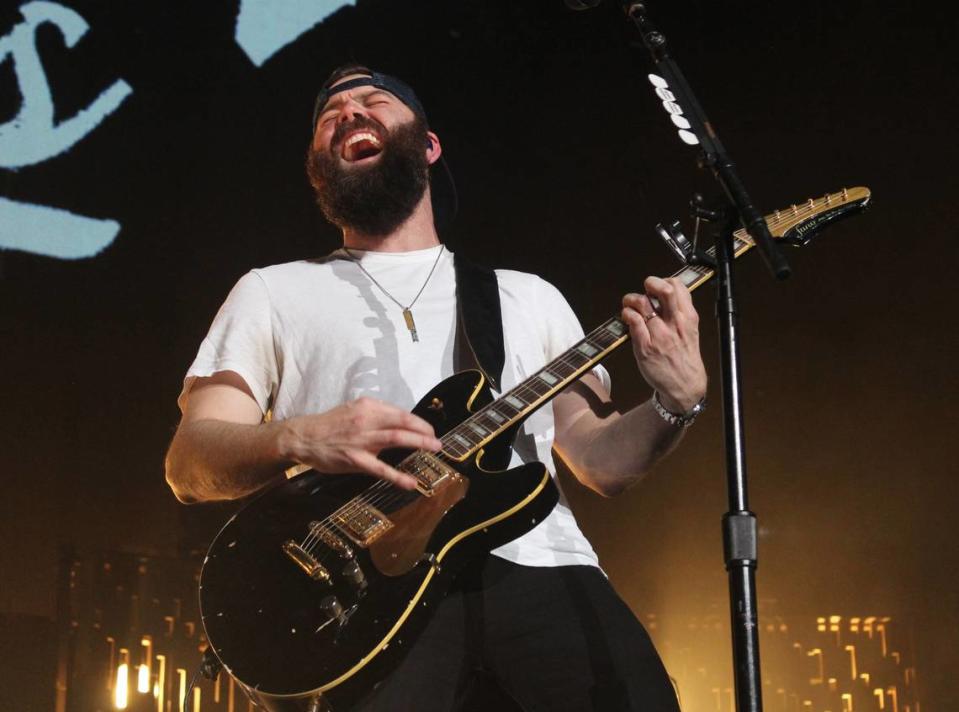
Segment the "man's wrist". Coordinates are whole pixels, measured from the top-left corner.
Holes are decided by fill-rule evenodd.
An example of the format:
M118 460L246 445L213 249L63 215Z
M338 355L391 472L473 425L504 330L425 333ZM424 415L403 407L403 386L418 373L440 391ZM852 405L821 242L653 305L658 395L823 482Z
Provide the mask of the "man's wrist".
M654 391L652 399L653 407L661 418L671 425L684 428L689 427L706 407L706 397L704 393L695 403L688 408L676 407L670 402L664 403L658 391Z
M667 410L674 413L684 413L692 409L694 406L705 398L706 392L705 388L697 388L697 389L679 394L670 394L654 389L655 399Z
M286 420L272 423L272 436L273 456L279 460L284 466L300 462L302 441L296 429L296 417Z

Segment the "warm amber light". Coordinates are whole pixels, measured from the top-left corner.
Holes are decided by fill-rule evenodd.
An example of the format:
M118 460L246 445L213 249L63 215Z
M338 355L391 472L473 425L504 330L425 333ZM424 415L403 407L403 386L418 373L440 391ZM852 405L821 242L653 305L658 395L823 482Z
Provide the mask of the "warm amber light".
M164 697L164 693L166 682L166 655L157 654L156 658L158 669L155 696L157 701L156 712L165 712Z
M857 678L856 655L854 645L846 645L844 649L849 652L850 656L851 679L854 680Z
M875 626L877 631L880 635L881 643L881 647L882 657L887 657L886 627L885 623L881 623Z
M127 708L128 704L128 679L129 671L127 663L123 663L118 666L114 689L114 702L116 709L122 710Z
M892 700L892 708L893 712L898 712L898 694L896 686L891 686L886 689L886 696Z
M138 693L146 693L150 692L150 672L148 666L144 664L138 665L137 688Z
M177 708L179 712L184 712L184 706L186 693L187 675L187 671L182 668L177 668L176 671L179 681L179 692L177 702Z
M818 663L818 676L810 679L809 681L810 685L819 685L824 683L824 663L822 650L819 648L814 648L806 652L808 657L817 657Z

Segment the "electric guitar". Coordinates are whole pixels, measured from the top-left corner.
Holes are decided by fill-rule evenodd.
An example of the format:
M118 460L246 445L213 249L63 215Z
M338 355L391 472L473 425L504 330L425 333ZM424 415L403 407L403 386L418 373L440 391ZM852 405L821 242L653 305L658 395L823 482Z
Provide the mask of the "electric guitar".
M211 545L200 575L200 605L208 642L224 666L258 705L272 712L346 710L388 674L415 639L455 574L467 560L512 540L535 527L551 510L559 497L550 474L542 463L529 463L507 471L514 434L527 417L629 339L628 327L617 317L609 319L539 371L495 400L481 372L465 371L440 382L412 411L432 424L443 445L442 451L387 451L380 457L417 478L417 490L407 492L366 476L322 474L309 469L263 492L226 523ZM850 188L765 216L773 237L801 247L826 225L864 209L871 198L868 188ZM692 291L714 275L712 267L694 263L674 274ZM742 228L734 234L734 253L737 258L755 245Z

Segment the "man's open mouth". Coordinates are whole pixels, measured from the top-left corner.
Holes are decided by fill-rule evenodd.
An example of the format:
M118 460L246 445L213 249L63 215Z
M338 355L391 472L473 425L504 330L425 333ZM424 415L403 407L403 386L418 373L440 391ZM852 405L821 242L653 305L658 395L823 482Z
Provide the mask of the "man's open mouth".
M350 134L345 140L341 152L341 156L345 161L352 162L360 161L378 155L382 150L382 142L372 131L366 130L360 130Z

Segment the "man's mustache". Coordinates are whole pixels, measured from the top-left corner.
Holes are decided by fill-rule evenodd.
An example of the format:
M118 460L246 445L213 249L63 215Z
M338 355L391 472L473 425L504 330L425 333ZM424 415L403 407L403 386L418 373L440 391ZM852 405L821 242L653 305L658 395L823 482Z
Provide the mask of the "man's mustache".
M365 128L374 130L381 137L386 137L389 133L385 126L377 120L363 116L358 116L350 122L338 125L334 131L330 144L331 148L342 141L348 133L356 130Z

